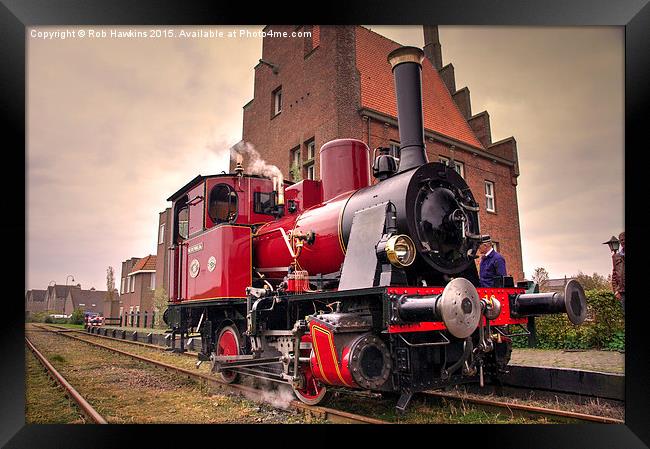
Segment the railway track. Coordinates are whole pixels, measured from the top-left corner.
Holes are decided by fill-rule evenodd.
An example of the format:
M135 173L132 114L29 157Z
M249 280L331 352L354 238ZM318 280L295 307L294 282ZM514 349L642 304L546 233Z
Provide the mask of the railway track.
M79 408L90 421L97 424L107 424L106 419L94 409L78 391L62 376L36 348L30 340L25 336L25 343L49 374L64 390L66 395L77 404Z
M115 348L106 345L73 335L71 334L80 332L86 336L84 332L62 328L53 329L48 326L34 325L38 328L44 330L97 347L152 365L162 369L188 378L225 392L236 393L253 400L260 401L260 390L248 386L237 384L226 384L211 376L152 359ZM325 407L317 406L310 406L294 399L289 405L292 409L311 417L334 423L377 424L389 424L389 422L365 416ZM129 342L149 347L152 346L157 349L164 350L164 348L139 342ZM122 342L126 341L121 339L113 339ZM99 338L112 338L103 336Z
M431 391L423 394L432 398L445 399L452 401L470 403L480 408L505 411L509 414L523 416L542 416L565 419L574 421L616 424L625 423L621 419L575 412L506 401L481 398L449 392ZM157 345L89 333L81 330L72 330L67 328L57 327L56 331L52 330L50 325L44 328L51 332L76 333L93 338L111 340L163 351L167 348ZM329 409L321 407L312 407L319 410L323 408L324 412L314 414L310 412L310 407L298 401L294 401L291 407L296 407L314 416L323 418ZM198 373L178 368L186 372L188 376L199 376L202 381L220 383L217 379ZM198 353L191 351L185 351L182 355L195 358ZM341 421L336 421L336 416L333 416L335 422L354 422L353 418L347 420L341 417ZM251 387L239 385L228 385L238 389L246 389ZM243 391L250 394L256 390L251 388L251 391ZM83 338L77 338L83 341L88 341ZM92 343L100 346L104 346L97 343ZM338 413L346 413L339 410ZM156 363L167 364L153 361ZM127 353L123 354L132 355Z
M554 409L530 405L484 398L479 398L455 393L434 391L430 391L423 394L429 397L451 400L452 401L469 403L482 408L502 410L506 410L511 414L530 416L531 415L558 418L563 418L574 421L603 423L612 424L624 424L624 420L564 410Z

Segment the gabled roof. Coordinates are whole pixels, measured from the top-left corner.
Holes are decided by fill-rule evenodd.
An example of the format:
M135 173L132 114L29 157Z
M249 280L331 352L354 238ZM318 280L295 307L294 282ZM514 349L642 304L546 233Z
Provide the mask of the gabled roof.
M360 74L361 92L361 107L397 118L397 109L393 74L387 59L388 54L401 45L364 27L358 26L356 32L356 64ZM484 148L456 105L442 79L430 60L425 57L422 67L422 88L424 125L426 129L480 149Z
M91 304L98 304L102 303L106 298L107 291L72 289L70 291L70 295L72 298L75 305L76 306L81 303L91 306Z
M45 301L47 291L45 290L38 290L34 289L29 291L28 294L31 294L31 300L41 302Z
M137 262L134 266L129 274L132 274L139 271L155 271L156 267L156 255L148 255Z
M70 290L81 290L81 286L71 285L60 285L56 284L53 286L48 286L48 296L51 296L53 291L57 298L62 299L66 298Z

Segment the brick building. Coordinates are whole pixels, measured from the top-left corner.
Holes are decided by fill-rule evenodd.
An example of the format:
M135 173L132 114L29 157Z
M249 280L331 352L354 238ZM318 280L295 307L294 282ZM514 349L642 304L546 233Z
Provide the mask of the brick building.
M255 67L254 98L243 107L243 140L252 143L266 161L279 167L288 179L319 179L319 148L328 141L344 137L355 138L366 142L371 150L380 147L390 147L396 154L400 149L393 75L386 55L401 45L362 26L272 26L273 31L311 30L311 37L282 39L263 38L262 59ZM426 149L430 161L455 162L457 171L464 177L482 208L479 213L482 233L490 234L507 261L508 273L518 281L524 278L522 259L516 185L519 174L516 143L513 137L492 143L488 111L472 114L469 88L456 89L453 64L443 65L437 26L424 26L425 58L422 69L422 86Z
M29 316L30 313L41 312L46 310L47 290L41 290L33 289L27 291L25 297L25 306L26 316Z
M169 248L171 244L172 228L172 219L171 208L166 208L165 210L159 213L157 248L155 272L155 288L164 288L165 292L169 295L169 261L170 253Z
M156 282L156 255L149 255L143 258L138 258L134 257L122 262L121 275L120 307L118 315L124 317L125 314L133 312L151 313L153 309L153 299Z
M45 309L52 314L64 315L65 303L70 289L81 290L81 284L73 285L60 285L56 284L52 286L48 286L46 296L46 305Z
M64 315L71 315L75 309L80 309L84 312L89 312L101 314L104 316L104 308L107 295L107 291L100 291L93 288L86 290L80 288L78 289L70 289L67 296L64 307Z

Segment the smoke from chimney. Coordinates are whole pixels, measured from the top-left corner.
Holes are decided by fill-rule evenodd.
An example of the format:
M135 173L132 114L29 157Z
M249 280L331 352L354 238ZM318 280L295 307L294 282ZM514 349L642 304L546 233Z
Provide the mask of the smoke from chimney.
M264 176L272 179L277 177L279 186L283 186L283 175L280 169L276 166L267 163L263 160L258 152L251 143L242 140L230 148L230 157L232 163L243 162L244 159L248 161L245 171L250 174Z

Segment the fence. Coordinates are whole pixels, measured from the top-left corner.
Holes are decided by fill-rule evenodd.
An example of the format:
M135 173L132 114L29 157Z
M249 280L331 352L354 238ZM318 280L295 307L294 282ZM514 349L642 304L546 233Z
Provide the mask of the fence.
M111 320L115 320L115 322L111 322L111 324L118 325L121 327L131 327L154 328L155 324L155 319L156 315L155 311L150 312L146 311L142 312L138 311L131 312L124 312L123 315L118 318L108 318Z

